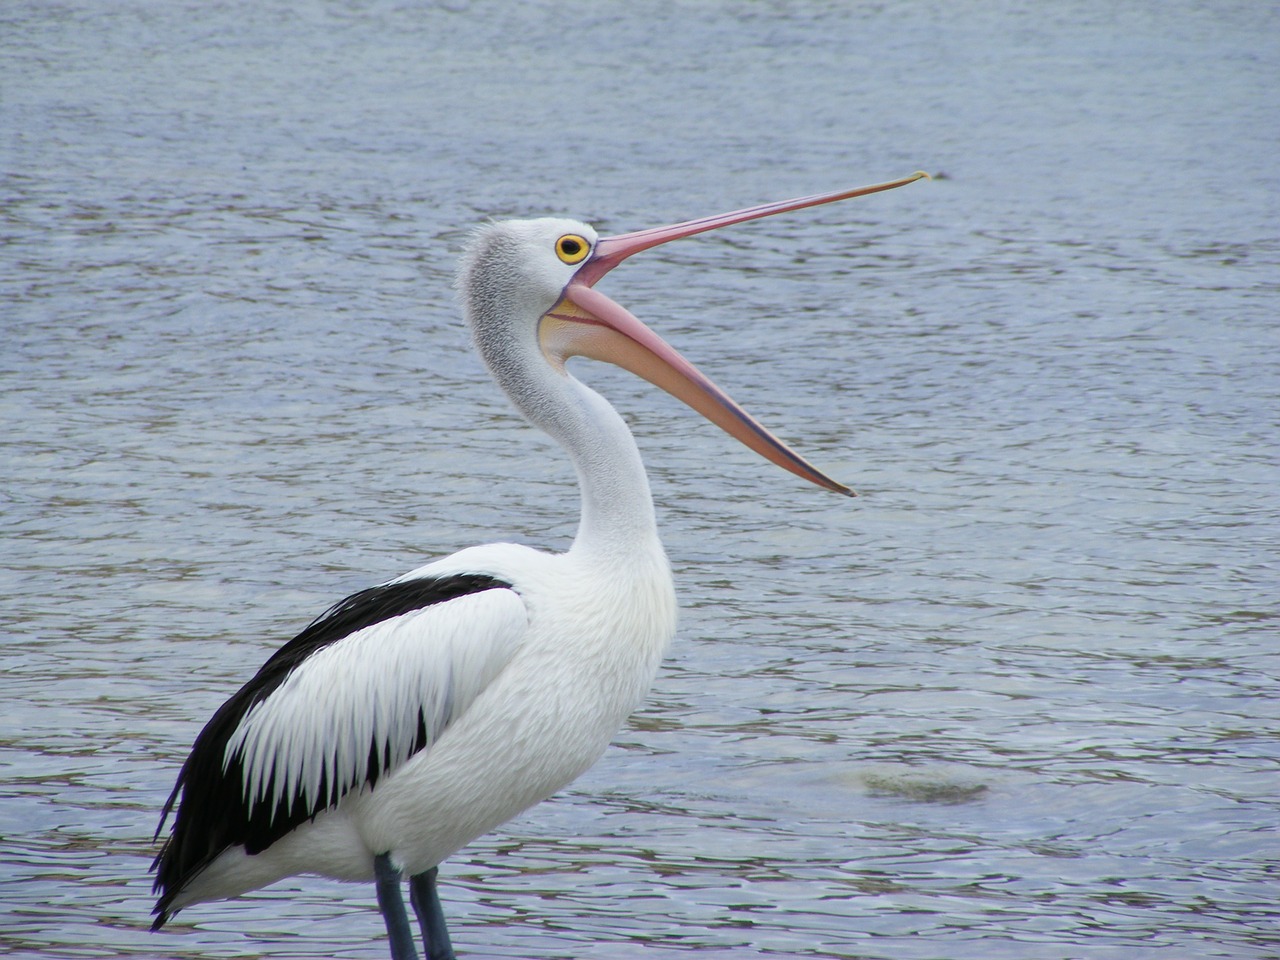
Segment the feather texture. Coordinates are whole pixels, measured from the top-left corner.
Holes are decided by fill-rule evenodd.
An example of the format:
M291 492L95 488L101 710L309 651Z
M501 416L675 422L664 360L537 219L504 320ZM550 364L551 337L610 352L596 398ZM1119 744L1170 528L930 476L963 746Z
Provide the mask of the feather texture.
M155 861L159 927L177 893L224 850L237 845L254 855L340 800L353 789L372 788L382 777L431 744L500 671L524 636L528 614L523 601L508 583L484 574L406 578L359 592L337 604L284 646L218 711L201 732L164 809L160 829L177 802L174 830Z

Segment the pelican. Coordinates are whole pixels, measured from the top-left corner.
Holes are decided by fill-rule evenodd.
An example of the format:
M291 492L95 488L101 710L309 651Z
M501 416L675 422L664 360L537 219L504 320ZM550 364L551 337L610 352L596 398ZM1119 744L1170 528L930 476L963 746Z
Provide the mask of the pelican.
M740 222L888 190L927 176L919 174L871 186L766 204L730 213L604 238L584 222L555 218L493 222L476 230L464 254L457 284L475 345L494 378L521 414L562 446L576 467L581 499L580 525L569 551L557 555L506 542L471 547L341 600L284 645L211 718L196 739L161 815L156 838L174 813L173 828L155 860L155 930L192 904L234 897L297 874L316 874L351 881L374 881L394 960L417 960L417 947L401 892L405 876L428 960L454 957L436 885L438 864L467 844L561 789L590 767L646 694L675 631L677 607L669 564L659 540L649 485L634 438L613 406L566 371L566 360L578 356L612 362L669 392L765 458L822 488L853 495L778 440L676 351L594 285L624 259L656 245Z

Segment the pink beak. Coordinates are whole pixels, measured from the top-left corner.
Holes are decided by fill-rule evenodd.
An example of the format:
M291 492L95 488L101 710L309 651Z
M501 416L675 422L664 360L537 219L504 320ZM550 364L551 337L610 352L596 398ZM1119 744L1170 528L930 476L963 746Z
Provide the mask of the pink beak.
M599 239L590 256L564 290L563 299L544 316L538 336L549 358L559 366L570 356L579 355L614 363L671 393L750 448L781 467L826 489L853 496L853 491L819 471L772 434L668 344L613 300L592 288L596 282L625 259L637 253L672 240L750 220L892 189L928 177L921 171L909 177L855 189L770 203L725 214Z

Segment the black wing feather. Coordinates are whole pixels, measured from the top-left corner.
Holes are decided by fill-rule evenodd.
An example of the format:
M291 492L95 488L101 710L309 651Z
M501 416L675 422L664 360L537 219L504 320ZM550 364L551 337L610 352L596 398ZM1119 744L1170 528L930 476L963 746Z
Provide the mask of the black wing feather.
M157 873L153 891L159 895L153 929L157 929L169 919L171 902L188 882L226 849L241 844L249 854L258 853L326 808L308 809L302 795L284 798L277 807L269 798L250 803L245 796L243 770L239 753L223 768L227 744L250 709L277 689L295 668L321 649L366 627L436 604L490 589L511 588L510 584L488 575L470 574L392 582L363 590L337 603L265 661L255 676L221 706L201 731L163 809L156 836L160 834L170 813L177 807L173 830L151 867ZM374 785L390 763L389 744L370 743L367 785ZM319 794L331 808L342 798L337 789L322 778ZM427 745L426 718L419 714L414 753ZM268 788L265 798L275 795Z

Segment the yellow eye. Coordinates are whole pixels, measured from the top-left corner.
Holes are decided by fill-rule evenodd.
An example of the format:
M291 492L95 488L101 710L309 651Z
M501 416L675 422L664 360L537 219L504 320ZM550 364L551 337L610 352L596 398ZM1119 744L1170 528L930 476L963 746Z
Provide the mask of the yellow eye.
M583 236L572 234L567 234L558 239L555 246L555 250L559 259L566 264L572 265L580 262L585 259L590 252L590 244Z

